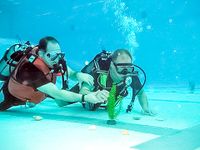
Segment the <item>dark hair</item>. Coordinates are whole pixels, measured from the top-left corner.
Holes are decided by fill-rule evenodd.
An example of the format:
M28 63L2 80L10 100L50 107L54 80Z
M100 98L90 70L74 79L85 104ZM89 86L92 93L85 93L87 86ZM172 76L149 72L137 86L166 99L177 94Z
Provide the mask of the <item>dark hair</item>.
M47 36L45 37L41 39L40 39L38 47L41 51L42 50L46 51L47 45L47 44L49 41L52 42L59 43L54 37L50 36Z
M125 49L118 49L114 51L111 56L112 61L116 61L117 57L118 59L119 54L123 54L123 53L128 55L131 59L132 61L132 57L129 51Z

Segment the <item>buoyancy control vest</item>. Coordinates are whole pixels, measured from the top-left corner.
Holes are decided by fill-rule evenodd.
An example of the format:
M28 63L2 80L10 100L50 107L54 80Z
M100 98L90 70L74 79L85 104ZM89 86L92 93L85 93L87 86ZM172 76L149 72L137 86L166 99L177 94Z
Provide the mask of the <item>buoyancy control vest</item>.
M20 82L17 78L17 74L20 68L24 66L27 63L31 63L42 72L43 72L46 78L51 82L55 83L56 81L56 73L51 72L51 71L45 62L37 55L38 49L38 47L34 47L27 55L23 56L18 64L15 69L10 76L8 83L8 89L10 93L10 94L19 99L26 102L31 102L36 104L40 102L46 98L47 96L47 95L39 91L33 87L29 86L29 85L28 81Z

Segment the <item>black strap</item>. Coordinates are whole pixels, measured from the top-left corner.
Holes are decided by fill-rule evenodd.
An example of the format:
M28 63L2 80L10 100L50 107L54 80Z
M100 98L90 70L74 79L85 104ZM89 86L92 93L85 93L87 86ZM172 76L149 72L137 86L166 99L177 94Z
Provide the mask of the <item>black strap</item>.
M1 74L0 75L0 80L6 81L8 78L8 77Z
M132 90L132 97L131 101L127 107L126 111L127 113L132 111L132 110L135 100L136 95L137 95L133 87Z
M127 107L126 111L127 113L132 111L132 109L135 99L136 95L141 91L144 86L146 82L146 74L144 70L140 67L136 65L133 65L136 67L141 70L144 75L144 80L142 85L140 89L136 92L136 91L133 86L131 86L132 88L132 99L130 103Z
M8 61L7 55L10 49L6 50L6 51L2 59L6 61Z
M61 71L60 69L62 76L62 85L63 87L61 88L65 90L69 88L68 85L68 71L66 61L63 59L58 62L62 65ZM65 76L66 74L66 78L65 80ZM62 72L63 69L64 72Z
M85 95L83 94L81 98L81 102L84 109L86 104L85 98Z

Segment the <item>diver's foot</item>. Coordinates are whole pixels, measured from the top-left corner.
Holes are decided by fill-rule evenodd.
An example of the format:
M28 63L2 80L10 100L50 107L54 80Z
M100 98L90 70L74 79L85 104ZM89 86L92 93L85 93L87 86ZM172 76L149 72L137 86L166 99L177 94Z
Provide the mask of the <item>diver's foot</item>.
M12 106L25 105L25 102L23 101L10 101L6 100L0 103L0 111L4 111L12 107Z
M146 111L142 110L141 112L143 115L150 116L156 116L157 114L157 113L151 110Z
M0 103L0 111L4 111L8 109L14 105L10 102L8 101L4 101Z

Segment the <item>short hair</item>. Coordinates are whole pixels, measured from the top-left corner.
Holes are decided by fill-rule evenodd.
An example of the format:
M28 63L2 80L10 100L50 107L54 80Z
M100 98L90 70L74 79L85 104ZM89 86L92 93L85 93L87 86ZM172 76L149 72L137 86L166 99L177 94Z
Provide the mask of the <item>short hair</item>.
M112 61L116 61L116 60L120 54L127 54L131 59L132 61L132 57L129 51L125 49L118 49L114 51L111 56Z
M46 51L47 46L48 42L52 42L59 43L54 37L51 36L47 36L45 37L41 39L40 39L38 47L41 51L42 50Z

